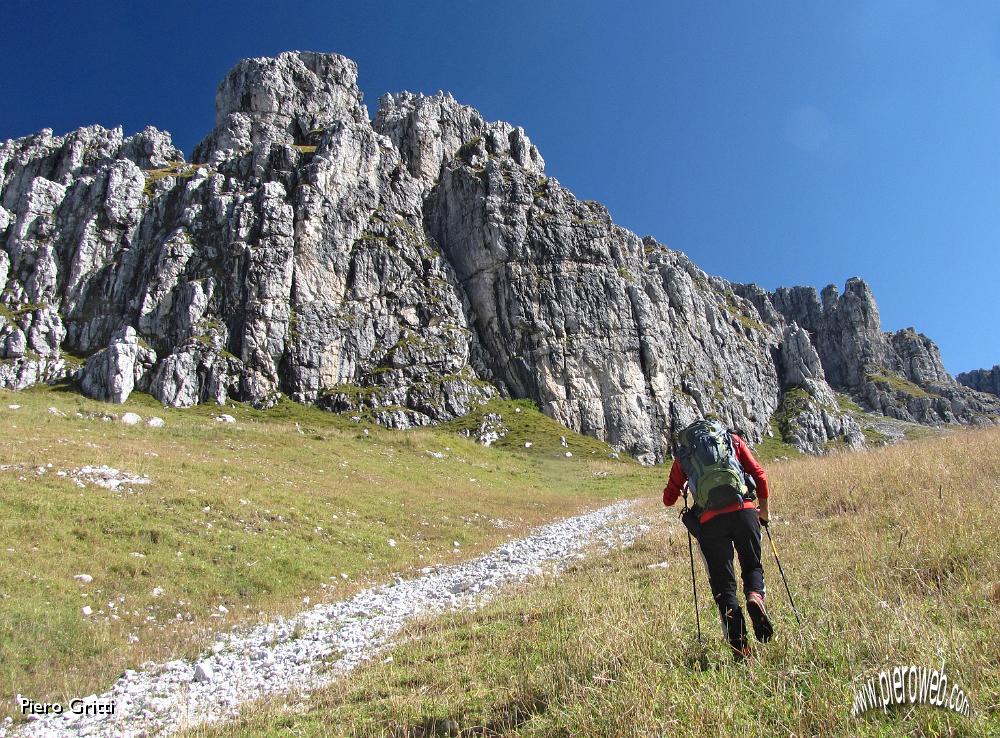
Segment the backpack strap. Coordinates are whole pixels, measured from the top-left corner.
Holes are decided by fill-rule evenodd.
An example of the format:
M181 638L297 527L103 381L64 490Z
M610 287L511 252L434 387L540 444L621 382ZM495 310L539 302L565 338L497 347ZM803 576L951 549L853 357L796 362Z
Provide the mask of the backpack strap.
M743 476L746 492L743 494L744 502L756 500L756 481L746 472L736 453L736 445L733 438L734 433L731 429L727 429L727 441L730 446L731 455L733 459L738 465Z

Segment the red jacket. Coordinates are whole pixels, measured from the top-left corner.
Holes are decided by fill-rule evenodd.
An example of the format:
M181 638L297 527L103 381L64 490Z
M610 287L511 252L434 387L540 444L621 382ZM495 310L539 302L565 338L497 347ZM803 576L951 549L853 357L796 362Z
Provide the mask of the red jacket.
M732 437L736 456L745 471L753 477L757 486L756 495L761 500L767 499L769 491L766 473L741 437L733 432ZM687 481L687 476L678 460L674 459L670 472L667 486L663 489L663 501L665 506L672 506L680 496L684 485ZM718 515L743 509L752 509L756 506L753 501L746 501L742 503L736 503L719 509L702 512L699 517L700 522L704 523Z

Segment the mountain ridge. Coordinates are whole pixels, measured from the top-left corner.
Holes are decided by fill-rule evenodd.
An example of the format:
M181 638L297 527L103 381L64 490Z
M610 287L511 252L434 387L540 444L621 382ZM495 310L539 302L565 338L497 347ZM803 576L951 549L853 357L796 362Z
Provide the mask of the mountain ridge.
M983 392L995 395L1000 395L1000 363L989 369L977 369L966 372L959 373L955 378L959 383L981 392Z
M959 385L945 370L934 342L912 330L882 333L875 298L862 279L850 279L843 289L781 288L773 292L707 275L683 254L614 224L602 204L578 199L545 173L543 157L521 128L486 119L449 95L386 94L373 120L363 102L354 62L336 54L287 52L239 62L217 88L215 126L186 161L167 134L150 127L132 137L93 125L56 138L50 130L0 144L0 278L4 319L0 332L0 386L15 388L72 377L89 397L120 402L138 388L175 407L234 398L267 407L281 394L338 411L364 413L390 428L419 426L460 417L497 394L534 400L544 412L569 427L598 438L648 464L667 457L674 431L699 416L714 414L755 443L777 431L800 449L817 453L833 445L865 446L864 433L836 392L846 393L870 410L911 422L980 424L1000 422L1000 400Z

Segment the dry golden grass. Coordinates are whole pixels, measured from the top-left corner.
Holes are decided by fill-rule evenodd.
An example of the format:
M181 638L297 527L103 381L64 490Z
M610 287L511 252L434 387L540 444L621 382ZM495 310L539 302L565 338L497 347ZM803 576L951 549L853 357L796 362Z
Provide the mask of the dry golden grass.
M321 693L252 706L238 723L194 730L189 736L416 736L439 735L540 736L789 736L793 737L1000 736L1000 630L996 600L1000 570L1000 429L961 432L864 453L837 455L772 466L774 535L804 622L797 628L769 552L764 552L770 608L778 628L775 642L757 647L751 663L732 665L717 628L703 571L698 570L706 644L697 646L691 597L686 537L673 512L650 507L656 529L634 548L586 562L563 577L507 596L479 612L423 621L409 629L391 664L371 664ZM972 719L929 707L851 717L854 689L882 667L909 664L943 667L971 696ZM667 560L666 568L648 569L648 565Z

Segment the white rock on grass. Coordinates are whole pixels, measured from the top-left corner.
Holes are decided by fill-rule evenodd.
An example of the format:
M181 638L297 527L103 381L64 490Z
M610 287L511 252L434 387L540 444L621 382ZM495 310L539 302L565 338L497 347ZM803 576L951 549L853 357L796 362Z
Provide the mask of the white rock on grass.
M93 609L89 606L85 606L81 608L81 613L86 617L90 617L93 613Z
M161 428L165 426L165 422L161 417L154 416L147 420L146 425L150 427Z
M21 405L17 404L8 404L8 409L12 410L16 410L20 409Z
M73 470L68 474L80 488L85 487L85 482L89 482L103 488L118 491L128 488L132 485L148 485L152 481L148 476L134 474L105 465L95 467L88 466Z
M568 451L565 452L565 457L569 458L573 456L572 452Z
M139 424L142 420L141 416L133 412L126 412L120 417L120 422L126 425L133 426Z
M156 362L157 357L154 351L144 343L133 326L123 326L112 335L108 344L89 356L79 374L80 388L84 395L97 400L121 404L128 398L135 386L148 376ZM107 198L113 196L109 191Z
M74 575L73 579L79 581L83 583L90 583L93 581L93 577L91 575L84 573Z
M198 664L195 669L193 677L195 682L212 682L214 675L214 671L210 665L204 662Z
M221 414L215 417L217 422L228 423L235 423L236 421L235 417L231 415L227 414Z

